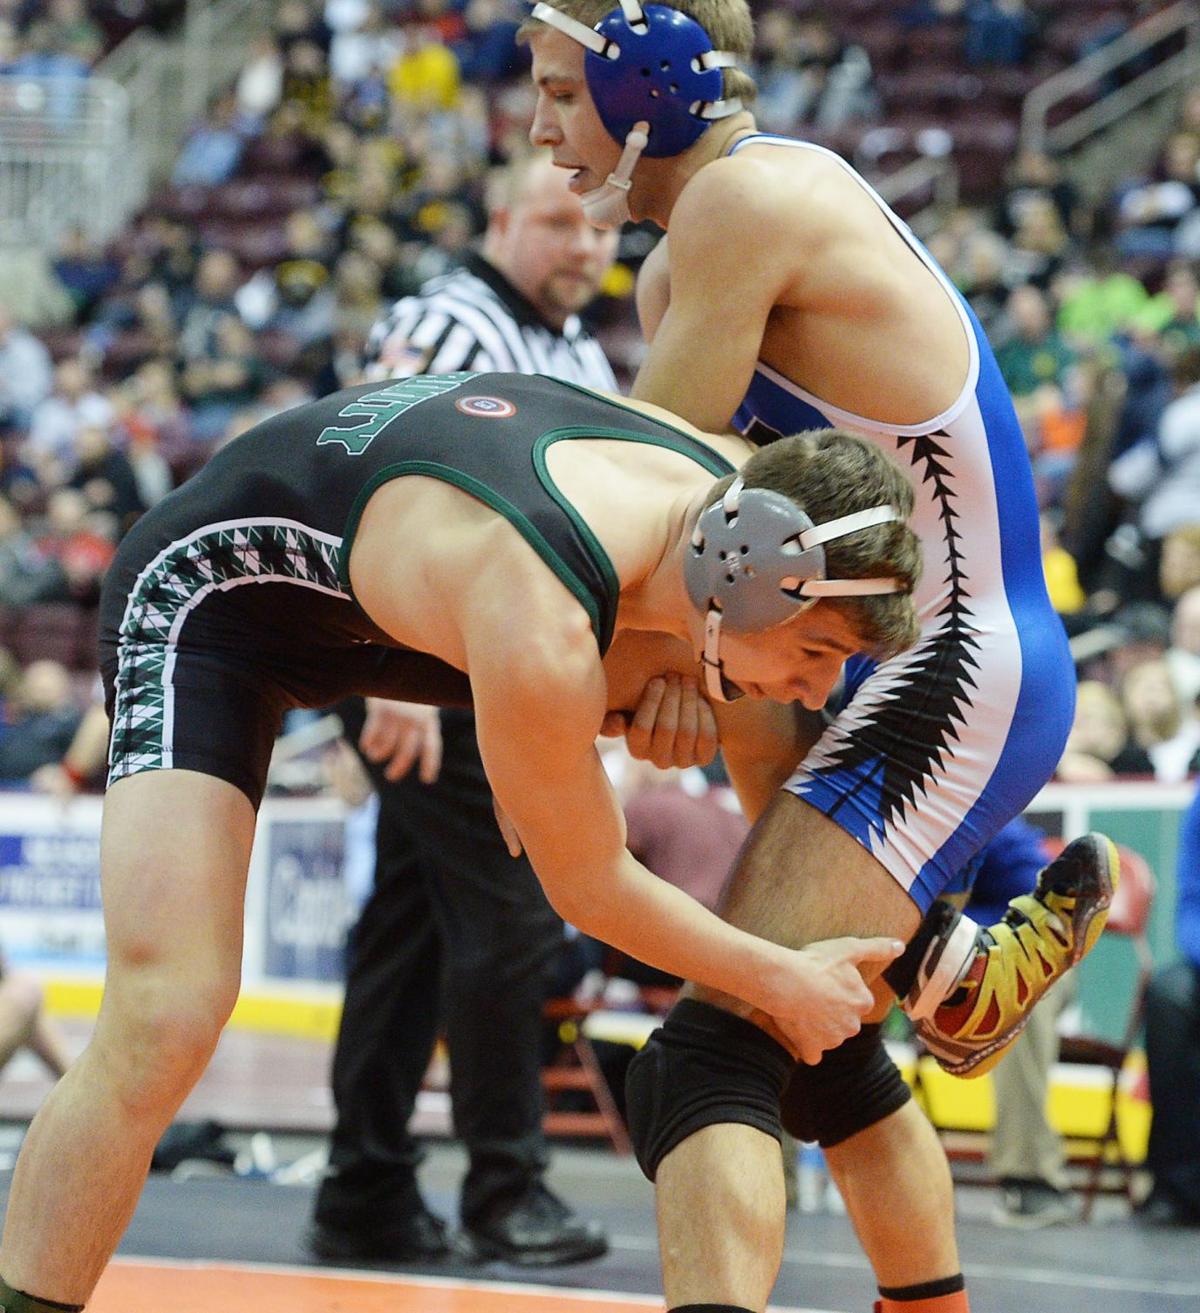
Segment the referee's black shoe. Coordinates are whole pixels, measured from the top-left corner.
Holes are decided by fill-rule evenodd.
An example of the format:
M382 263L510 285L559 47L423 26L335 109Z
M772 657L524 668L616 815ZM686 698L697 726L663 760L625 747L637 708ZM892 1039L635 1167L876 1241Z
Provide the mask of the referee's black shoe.
M357 1220L354 1225L341 1224L328 1220L314 1219L306 1235L307 1249L319 1261L337 1263L436 1263L447 1257L451 1251L446 1224L422 1205L410 1213L397 1217L380 1219L368 1226Z
M463 1225L456 1239L456 1247L461 1255L472 1261L500 1260L526 1267L544 1267L582 1262L599 1258L608 1251L608 1240L598 1224L581 1220L539 1180L519 1196L497 1202L482 1215Z

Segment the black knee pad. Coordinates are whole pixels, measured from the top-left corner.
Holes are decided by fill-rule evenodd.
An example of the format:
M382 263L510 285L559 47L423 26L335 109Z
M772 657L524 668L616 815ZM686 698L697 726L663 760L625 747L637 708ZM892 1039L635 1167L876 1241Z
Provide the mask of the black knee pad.
M685 1139L707 1125L739 1122L780 1138L779 1097L794 1063L787 1050L754 1024L710 1004L686 998L678 1003L629 1065L626 1081L626 1109L631 1139L639 1165L651 1182L663 1157Z
M880 1024L864 1025L859 1033L826 1053L816 1065L797 1064L781 1098L781 1120L786 1130L798 1140L816 1142L827 1148L838 1144L895 1112L911 1098L911 1092L883 1045Z

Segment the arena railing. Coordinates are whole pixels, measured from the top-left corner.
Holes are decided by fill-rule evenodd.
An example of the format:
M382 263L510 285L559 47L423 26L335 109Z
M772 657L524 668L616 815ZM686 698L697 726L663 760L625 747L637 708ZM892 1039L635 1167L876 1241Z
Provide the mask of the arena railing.
M214 93L230 85L244 63L250 40L269 27L270 8L249 0L191 0L181 34L165 39L144 28L134 32L97 66L97 73L127 89L130 107L129 156L125 166L131 175L131 214L169 174L190 122L199 116Z
M68 228L77 226L98 240L112 235L124 220L129 199L123 160L128 151L129 101L125 89L106 78L42 78L0 74L0 246L22 246L47 244Z
M66 230L77 226L97 241L112 237L168 174L190 122L200 113L215 92L229 85L244 62L248 43L269 21L254 0L193 0L180 35L165 39L142 28L132 33L84 78L37 78L0 74L0 247L49 247Z
M1200 6L1193 0L1183 0L1146 19L1098 50L1035 87L1025 99L1022 112L1021 148L1058 154L1070 151L1142 106L1200 76ZM1083 93L1094 93L1094 101L1051 125L1054 110ZM1181 47L1145 67L1145 58L1159 46L1182 40Z
M874 182L876 189L891 207L908 213L907 224L921 237L927 237L943 223L946 215L958 203L959 189L958 169L949 155L921 157ZM921 207L912 213L908 201L914 202Z

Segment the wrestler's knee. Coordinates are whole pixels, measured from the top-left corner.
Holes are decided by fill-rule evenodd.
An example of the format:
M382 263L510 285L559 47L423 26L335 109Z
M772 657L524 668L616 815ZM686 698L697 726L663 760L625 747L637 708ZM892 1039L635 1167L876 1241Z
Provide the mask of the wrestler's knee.
M880 1024L865 1024L860 1032L825 1054L817 1065L796 1064L781 1097L781 1118L783 1127L798 1140L818 1143L829 1149L899 1110L911 1097L911 1093L883 1044Z
M785 1048L751 1022L698 998L681 999L630 1065L626 1083L626 1105L632 1142L641 1169L653 1181L663 1158L684 1139L708 1125L727 1123L747 1124L779 1139L779 1096L794 1061Z
M128 1106L150 1110L170 1105L197 1080L210 1059L239 992L237 973L166 971L157 966L111 965L94 1040L119 1099Z

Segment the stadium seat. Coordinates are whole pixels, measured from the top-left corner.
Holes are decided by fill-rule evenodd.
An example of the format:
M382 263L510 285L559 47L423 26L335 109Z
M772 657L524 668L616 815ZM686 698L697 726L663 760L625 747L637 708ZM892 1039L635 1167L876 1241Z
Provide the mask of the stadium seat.
M1072 1153L1072 1161L1082 1161L1089 1170L1083 1189L1082 1219L1089 1220L1105 1167L1116 1166L1121 1178L1121 1188L1132 1205L1134 1164L1128 1158L1119 1135L1118 1098L1123 1070L1142 1028L1146 993L1154 965L1146 934L1156 889L1155 874L1143 856L1125 845L1117 845L1120 858L1120 879L1104 933L1107 938L1117 937L1126 941L1134 961L1135 972L1132 990L1126 999L1113 999L1113 1011L1124 1018L1120 1035L1115 1040L1088 1033L1063 1036L1060 1046L1060 1061L1104 1068L1107 1074L1105 1089L1107 1114L1101 1135L1097 1136L1091 1154Z
M584 1029L584 1021L591 1008L569 997L547 1000L544 1011L545 1019L556 1027L558 1050L542 1070L542 1084L545 1101L543 1124L546 1134L552 1136L607 1139L614 1152L625 1156L632 1151L626 1128L592 1044Z
M914 29L907 33L904 40L906 66L910 69L932 69L955 70L965 68L964 51L965 30L958 24L939 24L927 27Z
M246 144L239 172L244 177L256 177L265 173L273 173L279 175L299 175L305 172L305 160L309 149L303 139L297 136L280 136L265 134L249 140Z
M262 221L247 219L205 218L198 224L202 238L207 245L231 251L249 272L283 259L287 252L286 235L282 221L274 219Z
M45 602L28 605L11 613L6 643L14 656L23 666L40 659L56 660L72 671L95 669L97 661L96 646L96 612L68 602Z

